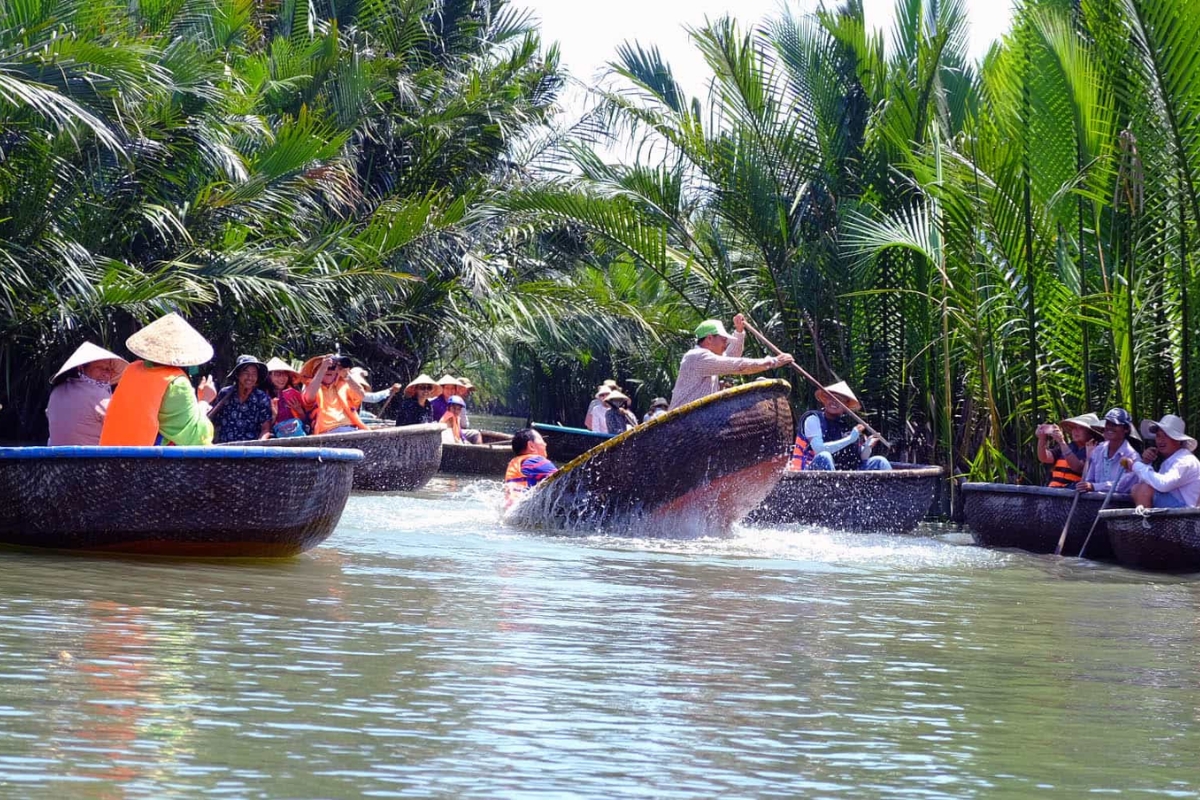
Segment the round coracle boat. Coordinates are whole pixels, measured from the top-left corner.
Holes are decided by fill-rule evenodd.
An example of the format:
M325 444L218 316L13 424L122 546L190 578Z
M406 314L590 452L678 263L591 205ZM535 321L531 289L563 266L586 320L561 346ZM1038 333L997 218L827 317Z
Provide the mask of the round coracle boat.
M527 493L507 515L506 522L522 528L664 536L726 535L734 523L758 506L780 479L792 438L793 415L787 400L791 386L782 380L754 382L717 393L680 407L610 439L566 465Z
M546 443L548 459L557 464L564 464L572 461L594 447L614 438L612 434L595 432L582 428L573 428L543 423L533 423L531 427L541 434Z
M508 464L513 457L511 446L512 436L489 431L481 431L483 442L479 445L471 444L443 443L439 472L463 475L476 475L486 477L503 478Z
M415 490L425 485L438 470L441 460L442 445L441 434L445 426L439 423L381 427L370 430L279 439L269 439L255 444L271 447L294 447L351 448L361 450L364 457L355 469L353 489L369 491L394 491Z
M987 547L1016 548L1036 553L1054 553L1069 515L1072 522L1061 554L1068 556L1078 555L1104 501L1105 494L1094 492L1081 494L1073 516L1070 511L1076 495L1075 490L991 483L964 483L961 488L963 492L965 521L976 543ZM1085 556L1092 559L1110 560L1113 554L1105 524L1102 520L1094 529ZM1109 502L1109 508L1127 508L1132 505L1128 495L1113 495Z
M1106 527L1116 561L1124 566L1145 571L1188 573L1200 572L1200 508L1173 508L1151 509L1150 508L1104 510L1100 515Z
M0 543L41 548L140 555L203 557L287 557L315 547L331 535L348 500L355 467L363 458L359 451L312 448L290 449L247 447L52 447L0 448Z
M941 467L898 463L890 470L830 471L785 471L780 481L764 502L746 518L749 524L776 524L799 523L855 532L911 533L929 512L944 472Z

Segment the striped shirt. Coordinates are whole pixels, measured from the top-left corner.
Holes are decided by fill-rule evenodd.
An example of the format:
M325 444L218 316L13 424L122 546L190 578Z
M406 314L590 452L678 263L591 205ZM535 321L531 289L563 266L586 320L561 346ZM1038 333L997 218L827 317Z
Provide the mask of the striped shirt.
M745 333L734 333L726 348L724 355L717 355L708 350L698 346L688 351L682 358L670 405L670 410L720 391L719 377L723 375L754 374L773 367L779 362L772 357L754 359L740 357L743 350Z

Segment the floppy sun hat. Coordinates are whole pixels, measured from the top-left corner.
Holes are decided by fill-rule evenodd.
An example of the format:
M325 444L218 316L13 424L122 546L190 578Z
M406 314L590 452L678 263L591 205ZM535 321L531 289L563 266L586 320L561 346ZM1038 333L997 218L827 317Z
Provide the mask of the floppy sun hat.
M819 402L824 403L829 396L835 397L847 408L853 411L857 411L861 409L861 404L856 396L845 381L841 381L823 388L816 391L816 397Z
M170 313L138 331L126 340L126 347L141 359L160 365L180 367L198 366L212 359L214 350L209 342L177 313Z
M720 320L710 319L703 322L694 330L694 337L698 340L703 339L711 335L716 335L728 340L732 338L731 334L724 328L723 324Z
M295 369L292 365L277 357L273 357L265 364L268 372L284 372L289 373L297 377L301 377L301 373Z
M434 390L433 397L441 396L443 390L436 380L427 374L422 373L405 387L404 394L408 397L415 397L417 386L427 385L432 386Z
M90 363L109 360L115 362L116 374L118 378L129 362L117 355L88 341L79 346L61 367L51 380L52 385L67 373L72 370Z
M612 388L606 385L602 385L596 390L595 397L599 399L604 400L613 390Z
M262 363L254 355L240 355L237 359L234 367L225 379L228 381L233 381L244 366L251 365L257 366L258 378L260 384L266 380L267 374L270 370L267 364Z
M1103 436L1103 423L1096 414L1091 412L1061 421L1060 425L1069 436L1071 428L1077 427L1085 429L1095 439L1101 439Z
M1141 423L1140 428L1142 435L1148 439L1153 438L1160 430L1172 439L1181 443L1190 451L1194 452L1197 446L1197 440L1186 434L1184 421L1176 415L1168 414L1158 421L1145 420Z

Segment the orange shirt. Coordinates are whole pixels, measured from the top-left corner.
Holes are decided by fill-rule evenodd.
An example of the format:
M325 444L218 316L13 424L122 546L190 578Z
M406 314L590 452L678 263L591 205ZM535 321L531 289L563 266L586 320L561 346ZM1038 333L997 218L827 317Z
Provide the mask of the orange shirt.
M366 427L360 420L354 410L345 383L339 385L319 386L316 404L305 403L311 414L313 421L313 433L319 435L343 426L353 426L366 431Z

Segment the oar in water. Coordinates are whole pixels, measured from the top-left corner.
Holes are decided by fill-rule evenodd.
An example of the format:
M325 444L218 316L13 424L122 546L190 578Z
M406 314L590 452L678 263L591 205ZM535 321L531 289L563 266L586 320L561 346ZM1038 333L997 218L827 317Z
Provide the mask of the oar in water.
M744 327L765 347L777 356L782 355L782 351L771 342L753 326L749 322L745 322ZM857 422L863 425L868 433L879 438L881 444L890 449L892 445L859 416L847 407L845 412ZM805 370L793 361L790 366L818 389L824 389L824 386Z
M1062 530L1053 555L1061 556L1068 534L1073 517L1078 504L1081 492L1077 490ZM1082 473L1083 477L1087 475L1088 463L1089 459L1085 458Z
M1089 542L1096 527L1100 520L1100 516L1099 512L1106 509L1119 482L1119 478L1111 483L1112 485L1107 493L1079 552L1078 557L1083 558ZM1128 459L1122 459L1123 462Z

